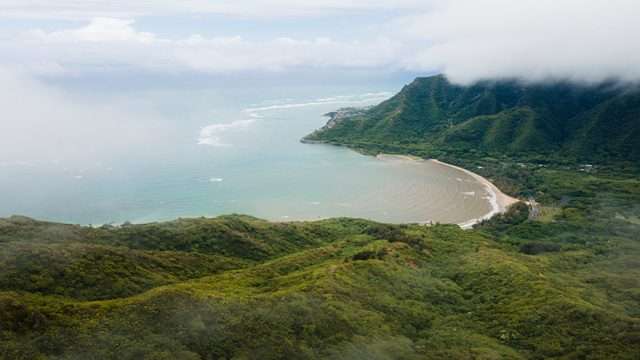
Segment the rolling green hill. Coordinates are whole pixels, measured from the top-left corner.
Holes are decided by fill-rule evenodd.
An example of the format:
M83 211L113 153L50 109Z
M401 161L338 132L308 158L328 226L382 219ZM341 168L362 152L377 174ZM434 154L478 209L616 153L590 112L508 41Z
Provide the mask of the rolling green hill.
M22 217L0 219L0 359L479 359L578 358L605 359L636 359L640 354L636 345L640 340L640 248L638 210L628 206L640 199L640 182L582 174L574 179L573 189L553 184L559 173L547 173L551 197L594 184L609 184L607 196L600 200L587 191L577 193L549 219L527 221L528 207L521 205L470 232L454 226L385 225L362 220L342 219L295 223L272 223L245 216L228 216L212 219L187 219L164 223L94 228L42 222ZM607 211L605 207L627 209L618 213Z
M407 148L422 150L424 154L437 155L443 151L463 153L467 151L494 153L507 153L513 156L541 156L568 157L585 161L625 160L640 161L640 90L608 83L595 86L577 85L568 83L532 84L525 85L515 81L481 82L471 86L460 86L450 83L443 75L417 79L402 89L397 95L375 107L350 117L346 117L306 137L306 140L330 142L368 149L390 150Z

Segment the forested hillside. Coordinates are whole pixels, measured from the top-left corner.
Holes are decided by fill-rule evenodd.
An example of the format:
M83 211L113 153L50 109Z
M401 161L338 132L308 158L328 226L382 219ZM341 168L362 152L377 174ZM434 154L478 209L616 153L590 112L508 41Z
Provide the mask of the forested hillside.
M339 219L305 223L272 223L244 216L183 220L165 223L94 228L41 222L19 216L0 220L0 359L352 359L499 359L552 358L637 359L640 338L638 218L630 211L605 218L588 208L598 209L606 204L585 194L575 194L569 203L538 220L527 220L528 208L522 205L470 232L453 225L385 225L361 220ZM638 183L623 183L625 190L612 185L609 198L628 204L625 191L640 196Z
M460 86L450 83L443 75L417 79L392 98L373 108L350 117L345 117L310 135L305 139L351 145L355 147L384 149L409 148L427 153L462 152L506 153L516 156L571 158L583 161L640 160L640 92L638 88L611 83L589 86L560 82L545 84L525 84L515 81L480 82L470 86Z

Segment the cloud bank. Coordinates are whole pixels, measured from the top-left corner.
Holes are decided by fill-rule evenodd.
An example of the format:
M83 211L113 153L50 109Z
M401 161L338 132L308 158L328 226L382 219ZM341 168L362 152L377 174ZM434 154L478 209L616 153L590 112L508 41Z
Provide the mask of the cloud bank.
M282 72L294 69L363 69L377 71L443 72L456 82L469 83L482 79L515 78L531 81L555 79L595 82L614 78L627 82L637 82L640 78L640 44L635 38L640 31L640 2L633 0L498 0L368 1L321 1L302 4L292 1L181 1L116 3L104 1L84 2L67 0L56 2L33 1L5 2L0 7L5 17L18 17L29 14L54 18L73 13L79 17L93 15L106 16L120 10L126 16L157 16L175 13L213 13L231 16L264 17L292 16L300 18L300 28L306 16L330 16L335 13L348 12L365 17L374 10L396 14L371 30L370 36L348 41L340 38L284 36L258 40L239 36L207 36L198 35L171 37L137 29L134 19L96 17L83 25L52 31L34 29L2 42L0 52L5 63L21 66L35 73L65 75L117 69L169 72L185 71L218 74L232 72Z
M376 11L387 11L401 9L423 9L430 6L431 1L419 0L329 0L304 1L294 0L166 0L158 1L136 0L95 0L91 1L81 0L3 0L0 4L0 17L24 19L71 19L75 20L99 17L128 17L151 16L217 14L238 17L263 18L305 17L329 16L344 12L357 13Z
M17 43L0 45L8 58L25 67L46 74L65 73L69 74L80 73L84 71L117 69L123 67L166 72L194 71L208 73L219 73L249 71L279 71L303 67L310 68L325 67L372 68L381 67L392 62L396 46L387 39L363 42L340 42L328 38L298 39L280 37L265 41L252 41L239 36L223 37L206 37L196 34L184 38L174 39L164 38L148 32L137 31L134 26L135 20L125 19L96 18L84 27L50 32L35 30L22 34Z
M0 107L3 113L0 123L0 165L9 166L31 166L46 164L64 166L72 164L94 165L100 161L108 160L114 162L125 160L132 154L153 154L173 130L155 120L150 114L128 108L119 108L112 102L91 103L86 100L76 98L32 79L27 75L17 73L12 69L4 69L0 67L0 81L3 85L0 95Z
M396 26L405 30L406 37L417 39L423 39L428 43L407 60L406 67L424 69L435 68L440 69L454 81L467 83L482 79L513 77L533 81L552 79L567 79L579 81L596 82L612 78L635 82L640 80L640 43L636 38L640 31L640 2L633 0L489 0L475 1L452 1L435 11L398 20Z

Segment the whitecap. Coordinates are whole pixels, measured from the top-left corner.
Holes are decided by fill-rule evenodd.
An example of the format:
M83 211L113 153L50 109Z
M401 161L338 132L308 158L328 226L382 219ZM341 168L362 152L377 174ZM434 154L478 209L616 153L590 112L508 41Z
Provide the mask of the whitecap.
M255 122L255 119L247 119L245 120L238 120L230 123L216 124L209 125L201 129L198 139L198 145L205 145L217 147L227 147L232 145L223 141L222 136L224 133L235 130L245 130Z
M248 116L252 118L257 119L264 118L264 116L254 112L248 112Z
M370 93L351 95L340 95L328 97L312 99L307 102L301 102L297 103L291 102L277 103L273 105L252 107L244 109L243 112L250 114L250 116L255 116L256 113L267 111L309 107L314 106L334 104L358 104L369 103L377 101L381 101L392 95L390 92L380 92L378 93Z

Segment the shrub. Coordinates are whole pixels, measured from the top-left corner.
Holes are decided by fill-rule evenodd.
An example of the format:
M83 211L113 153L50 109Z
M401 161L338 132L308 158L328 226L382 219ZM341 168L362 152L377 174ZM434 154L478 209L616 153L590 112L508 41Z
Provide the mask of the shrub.
M520 252L530 255L535 255L546 252L557 252L561 250L561 248L558 244L554 244L534 242L524 243L520 248Z

